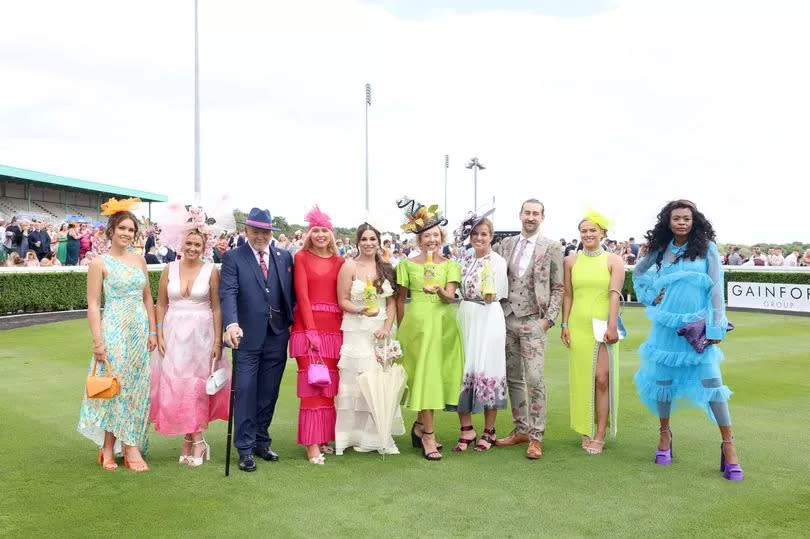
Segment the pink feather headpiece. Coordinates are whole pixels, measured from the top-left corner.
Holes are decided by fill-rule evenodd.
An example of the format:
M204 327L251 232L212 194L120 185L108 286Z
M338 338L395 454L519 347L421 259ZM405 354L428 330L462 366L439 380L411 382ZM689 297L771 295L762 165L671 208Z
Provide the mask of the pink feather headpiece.
M334 232L334 228L331 221L330 217L319 209L318 205L316 205L305 215L305 221L309 222L308 230L310 230L314 227L322 227L327 228Z

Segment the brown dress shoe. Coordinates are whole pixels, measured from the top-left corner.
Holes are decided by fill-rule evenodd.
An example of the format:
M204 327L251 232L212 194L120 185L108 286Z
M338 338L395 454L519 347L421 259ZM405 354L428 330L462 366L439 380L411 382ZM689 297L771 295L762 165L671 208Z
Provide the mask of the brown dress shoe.
M529 445L526 452L526 457L529 459L539 459L543 457L543 449L542 442L534 440L529 442Z
M527 443L530 441L527 434L516 432L518 431L513 431L510 435L505 438L496 440L494 444L501 447L512 446Z

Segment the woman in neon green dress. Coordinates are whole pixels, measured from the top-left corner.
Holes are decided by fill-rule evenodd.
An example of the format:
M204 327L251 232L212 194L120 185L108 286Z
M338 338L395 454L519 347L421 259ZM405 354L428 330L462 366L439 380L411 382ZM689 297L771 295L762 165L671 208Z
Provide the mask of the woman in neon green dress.
M592 211L580 222L579 227L583 249L572 253L564 260L564 294L561 339L570 350L569 372L571 429L583 435L582 446L589 455L602 453L609 419L611 437L615 437L617 428L619 347L618 322L621 289L624 281L624 266L621 257L604 251L600 245L607 232L607 219ZM592 323L593 318L608 319L607 330L601 342L596 341Z
M464 358L460 331L455 314L451 306L457 285L461 279L461 267L453 260L445 259L438 253L444 241L444 232L440 227L446 223L435 205L428 208L417 205L413 200L398 201L401 208L410 206L406 213L408 220L403 229L417 234L417 243L421 252L414 259L403 259L397 266L397 283L400 287L397 305L398 332L397 337L403 349L403 365L407 373L409 389L408 407L419 413L411 431L413 446L423 448L423 456L428 460L440 460L442 456L434 433L433 410L454 409L458 402L464 365ZM410 291L411 300L406 310L404 303Z

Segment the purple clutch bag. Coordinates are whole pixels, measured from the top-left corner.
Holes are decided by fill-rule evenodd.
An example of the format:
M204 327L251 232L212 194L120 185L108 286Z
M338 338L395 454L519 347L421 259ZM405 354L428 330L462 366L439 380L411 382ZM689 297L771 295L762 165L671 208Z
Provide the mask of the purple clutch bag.
M687 324L681 327L677 330L677 334L684 337L695 350L697 353L703 353L707 345L706 330L706 324L704 319L700 319ZM733 324L729 322L726 328L727 332L733 330L734 328Z

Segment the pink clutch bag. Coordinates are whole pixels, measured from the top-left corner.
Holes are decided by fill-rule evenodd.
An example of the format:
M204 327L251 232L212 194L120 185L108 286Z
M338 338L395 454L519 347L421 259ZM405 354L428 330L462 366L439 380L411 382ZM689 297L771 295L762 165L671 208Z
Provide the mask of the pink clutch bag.
M331 381L330 375L326 365L325 365L320 357L315 358L311 352L310 357L310 362L307 371L307 381L309 385L320 387L330 386Z

